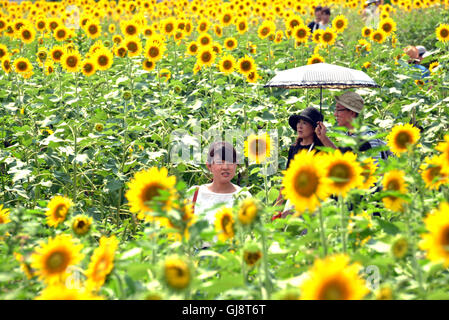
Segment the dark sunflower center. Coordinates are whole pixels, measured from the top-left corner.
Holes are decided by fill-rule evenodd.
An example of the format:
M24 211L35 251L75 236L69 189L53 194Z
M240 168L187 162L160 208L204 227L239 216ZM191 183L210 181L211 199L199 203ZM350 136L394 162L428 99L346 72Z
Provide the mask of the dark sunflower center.
M5 50L4 50L0 48L0 57L1 59L4 55L5 56L6 53Z
M205 63L210 62L212 58L212 56L210 52L204 52L201 56L202 61Z
M226 70L228 70L232 68L232 62L229 60L227 60L223 62L223 68Z
M441 232L441 242L443 246L449 246L449 226L446 226ZM445 250L449 252L449 249L445 248Z
M162 188L162 186L157 184L153 184L148 186L147 187L143 192L143 196L142 199L144 202L148 202L152 200L155 197L159 196L159 192Z
M377 33L374 35L374 39L377 41L383 40L381 39L383 38L381 33Z
M447 29L442 29L440 32L440 36L443 38L447 38L449 35L449 30Z
M93 25L89 26L88 30L91 35L92 33L92 35L97 33L98 31L98 29L96 25Z
M27 40L31 38L32 36L30 31L26 30L25 29L22 33L23 38Z
M243 61L241 64L241 69L246 72L250 70L251 70L252 65L250 61Z
M0 20L0 28L4 28L5 26L5 22Z
M19 71L23 71L27 70L28 66L28 64L26 62L22 61L17 64L17 69L18 67Z
M323 37L323 41L328 42L330 42L332 40L333 36L331 33L325 33L321 36Z
M246 29L246 24L242 22L239 24L239 30L243 31L244 30Z
M7 71L8 70L10 69L10 62L8 60L4 60L3 63L3 65Z
M130 27L129 25L126 29L127 34L132 35L136 34L137 30L135 26L130 25Z
M60 38L64 38L66 34L67 33L63 30L59 30L57 33L57 37Z
M262 27L261 34L261 35L265 36L269 33L270 29L268 27L264 27L263 29Z
M399 181L395 180L392 180L388 182L387 186L387 190L397 191L401 188L400 187Z
M168 23L165 27L165 31L168 33L171 33L173 31L174 27L171 23L169 25Z
M336 280L332 280L330 281L324 285L319 294L319 299L322 300L343 300L347 297L346 286L342 283Z
M152 68L153 66L153 62L152 61L148 61L148 59L145 63L146 68Z
M309 197L316 193L318 186L319 180L317 174L313 172L306 170L302 170L296 175L295 184L295 190L300 196L308 198Z
M54 22L51 22L50 25L49 25L52 30L56 29L58 27L58 23Z
M249 252L247 253L246 254L246 259L245 259L248 265L253 265L259 260L261 256L260 252Z
M138 49L138 45L134 42L129 42L127 45L128 50L132 52L136 52Z
M290 26L292 29L299 25L299 22L297 20L293 20L292 22L291 20Z
M192 52L196 52L198 48L196 44L192 44L190 47L190 51Z
M336 23L336 27L339 29L343 28L344 24L344 21L340 20L339 19Z
M210 43L210 39L207 37L203 37L201 40L201 44L204 45L206 45Z
M54 211L54 214L55 218L63 218L64 216L64 214L67 208L64 204L59 204Z
M86 63L83 68L85 69L83 70L87 73L88 73L92 72L93 68L93 65L90 63Z
M78 230L79 229L83 229L86 225L86 223L82 220L80 220L77 225Z
M73 68L74 66L75 68L78 62L78 59L74 56L70 56L66 61L68 66Z
M104 66L106 66L108 64L109 60L109 58L105 55L101 55L99 56L97 62L98 60L99 65Z
M351 174L350 168L345 164L337 164L330 169L329 176L331 178L336 178L336 181L334 181L334 184L339 185L341 186L346 184L349 181Z
M226 43L229 48L235 47L234 46L234 41L231 40Z
M123 48L119 48L118 51L118 53L120 57L124 57L126 53L126 49L122 47Z
M46 261L46 266L50 273L57 273L61 272L65 270L68 264L68 258L65 252L55 251L50 255Z
M403 149L407 148L407 145L411 143L412 139L408 132L401 132L397 134L395 141L396 145Z
M228 227L231 222L231 220L229 216L226 215L222 218L221 223L221 224L223 232L228 233Z
M203 23L201 23L200 26L200 31L205 31L207 27L207 24Z
M387 23L383 25L382 28L384 31L388 33L391 32L392 28L392 25L388 23Z
M296 34L298 38L302 39L303 38L307 35L306 30L302 29L299 29Z
M151 47L149 50L149 56L153 58L158 56L159 54L159 49L156 47Z
M223 20L224 23L226 23L230 22L231 18L231 16L229 15L224 15Z

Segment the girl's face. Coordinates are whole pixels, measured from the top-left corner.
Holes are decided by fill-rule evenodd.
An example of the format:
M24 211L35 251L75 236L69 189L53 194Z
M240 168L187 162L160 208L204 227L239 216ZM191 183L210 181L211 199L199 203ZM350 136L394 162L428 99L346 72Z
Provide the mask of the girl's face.
M213 175L213 180L221 184L226 183L230 183L230 182L234 177L236 173L237 164L228 162L223 160L215 159L214 159L212 163L213 164L207 164L208 169L210 170Z
M303 139L306 138L312 137L314 132L313 126L308 122L304 120L301 119L297 124L297 129L298 137Z

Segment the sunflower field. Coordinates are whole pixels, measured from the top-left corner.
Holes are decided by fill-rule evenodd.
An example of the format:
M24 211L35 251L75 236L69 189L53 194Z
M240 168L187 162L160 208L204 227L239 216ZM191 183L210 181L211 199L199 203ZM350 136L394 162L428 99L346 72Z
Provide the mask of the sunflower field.
M135 0L65 0L58 2L0 0L0 300L62 299L265 300L288 299L449 299L449 50L449 0L385 0L378 10L379 20L368 22L364 15L365 1L357 0ZM288 148L297 139L288 124L288 118L309 106L319 107L320 93L318 89L288 89L263 87L278 71L322 62L364 71L381 87L356 89L365 101L364 111L354 124L358 133L370 125L387 144L374 152L341 153L327 147L318 153L300 152L286 171ZM192 213L192 187L210 182L210 174L203 160L211 141L224 140L229 132L243 158L233 181L253 195L228 208L220 208L213 225ZM335 97L342 90L323 90L322 110L330 136L338 146L357 146L361 140L347 136L334 120ZM423 80L418 69L408 67L404 47L421 45L434 53L422 61L431 74ZM307 26L314 18L314 8L319 5L331 8L330 28L312 33ZM280 193L296 207L293 215L272 220L284 207L275 203ZM391 150L395 154L376 163L371 156L380 150ZM192 156L179 157L182 150Z

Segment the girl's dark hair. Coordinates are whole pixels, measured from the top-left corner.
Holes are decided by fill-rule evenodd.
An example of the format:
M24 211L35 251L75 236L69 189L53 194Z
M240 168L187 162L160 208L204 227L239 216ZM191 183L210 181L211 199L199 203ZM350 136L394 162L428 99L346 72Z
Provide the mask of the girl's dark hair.
M232 163L237 163L238 156L236 151L234 147L229 143L224 141L218 141L220 142L216 142L212 143L209 149L207 159L207 163L211 165L214 159L214 158L218 157L219 160L226 161Z
M322 11L323 7L321 6L317 6L314 11L314 12L321 11Z
M314 131L313 136L314 146L324 146L320 139L318 137ZM294 146L295 146L299 145L302 140L303 139L298 137L295 143L294 142Z
M326 7L325 6L322 10L322 14L331 15L330 8Z

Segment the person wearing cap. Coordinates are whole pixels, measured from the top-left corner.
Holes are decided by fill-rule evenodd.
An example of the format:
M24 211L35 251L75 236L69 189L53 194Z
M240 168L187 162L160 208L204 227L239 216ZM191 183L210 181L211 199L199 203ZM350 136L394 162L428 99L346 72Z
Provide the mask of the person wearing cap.
M425 78L430 76L430 72L427 68L420 64L420 63L425 56L425 55L427 51L424 46L408 46L404 49L404 53L406 53L409 57L409 61L408 59L409 66L416 68L421 70L421 79Z
M322 122L324 117L315 107L307 107L299 114L291 115L289 118L289 124L292 129L297 132L298 136L294 144L291 145L289 149L286 169L288 169L291 161L299 151L303 150L308 150L309 153L318 146L323 146L323 144L318 137L315 131L319 122ZM284 211L273 217L273 220L277 218L284 217L292 212L293 207L288 200L287 202ZM280 206L283 202L282 194L281 190L275 204Z
M346 127L348 130L347 135L353 136L352 132L354 128L352 124L355 119L362 112L364 105L364 101L361 96L354 92L346 91L342 95L335 97L336 103L334 115L338 126ZM327 130L322 122L319 121L315 132L322 143L328 147L337 148L333 142L326 135ZM385 142L379 139L372 139L363 142L359 148L360 152L366 151L373 148L385 145ZM380 158L385 160L392 153L389 151L383 151L372 156L377 163ZM373 136L377 132L370 130L362 133L363 136ZM339 148L342 152L351 151L353 150L347 146L343 148Z

